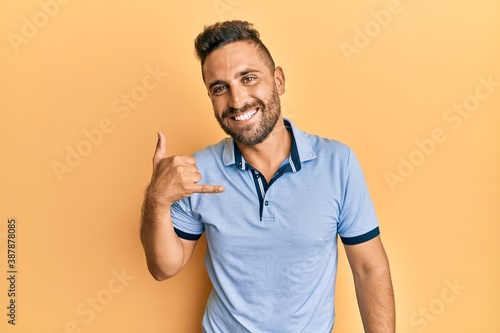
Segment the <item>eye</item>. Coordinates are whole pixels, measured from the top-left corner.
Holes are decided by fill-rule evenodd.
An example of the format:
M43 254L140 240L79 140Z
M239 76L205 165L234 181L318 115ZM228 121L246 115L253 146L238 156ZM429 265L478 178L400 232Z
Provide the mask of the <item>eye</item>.
M223 85L219 86L217 86L212 90L212 94L217 95L221 95L226 89L227 91L227 86Z
M245 83L249 83L255 81L256 78L251 76L250 76L243 78L243 80Z

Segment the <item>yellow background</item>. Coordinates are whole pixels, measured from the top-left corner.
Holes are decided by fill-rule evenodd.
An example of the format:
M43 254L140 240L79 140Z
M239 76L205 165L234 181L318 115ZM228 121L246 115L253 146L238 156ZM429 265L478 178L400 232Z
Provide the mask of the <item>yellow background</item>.
M166 133L169 154L190 153L224 137L213 116L193 50L193 40L205 25L223 19L245 19L254 23L278 64L284 68L288 88L282 99L283 112L305 131L339 140L353 147L363 167L380 221L383 239L391 262L396 297L398 333L430 332L500 332L500 244L500 45L500 3L496 0L422 0L306 1L264 0L176 1L22 1L4 0L0 2L0 310L0 332L198 332L210 285L202 261L205 249L204 237L188 267L173 279L158 284L148 273L138 235L140 211L144 190L149 181L157 130ZM341 249L336 305L337 311L335 333L362 332L349 269ZM7 219L17 220L17 326L7 325ZM68 148L84 151L87 156L58 174L53 165L66 165ZM133 93L141 100L127 114L114 112L124 96ZM98 129L102 121L107 132L90 145L83 132ZM465 103L473 110L457 118L452 107ZM159 70L163 76L157 81L148 79L148 71ZM437 128L442 142L429 144ZM386 177L400 176L392 186ZM416 166L400 166L411 159ZM481 81L493 80L488 89ZM144 90L143 81L149 83L150 90ZM427 143L422 149L415 141Z

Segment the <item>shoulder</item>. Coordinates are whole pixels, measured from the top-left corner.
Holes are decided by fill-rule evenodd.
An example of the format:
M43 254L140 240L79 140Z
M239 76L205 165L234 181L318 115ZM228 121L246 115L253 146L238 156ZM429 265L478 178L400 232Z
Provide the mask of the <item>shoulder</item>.
M318 157L329 157L334 158L337 160L348 162L350 158L353 153L351 147L344 143L340 141L333 139L323 137L318 135L305 133L304 134L312 149Z
M335 159L348 160L352 152L351 148L344 143L334 139L323 137L319 135L306 132L300 129L287 119L287 123L292 128L296 145L301 156L301 157L314 156L324 158L329 156L331 157L335 157Z

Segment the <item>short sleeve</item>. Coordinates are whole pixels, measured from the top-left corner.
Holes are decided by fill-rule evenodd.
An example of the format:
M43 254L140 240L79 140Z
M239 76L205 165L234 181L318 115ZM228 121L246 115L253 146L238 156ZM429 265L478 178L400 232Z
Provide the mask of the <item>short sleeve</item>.
M180 200L174 203L171 207L171 216L174 228L177 235L181 238L189 240L196 240L200 238L204 231L204 226L194 215L191 208L190 199L186 198L187 199Z
M379 235L380 232L378 222L372 201L368 191L364 176L360 164L350 148L344 178L344 192L338 228L338 233L343 243L347 245L353 245L365 242Z

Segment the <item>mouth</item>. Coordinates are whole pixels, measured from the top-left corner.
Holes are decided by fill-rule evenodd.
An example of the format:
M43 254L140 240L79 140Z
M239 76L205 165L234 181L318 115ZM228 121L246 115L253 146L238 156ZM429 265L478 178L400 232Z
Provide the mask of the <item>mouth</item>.
M258 112L259 108L254 108L256 109L252 109L245 112L244 113L237 116L232 117L232 119L238 122L245 121L250 119Z

